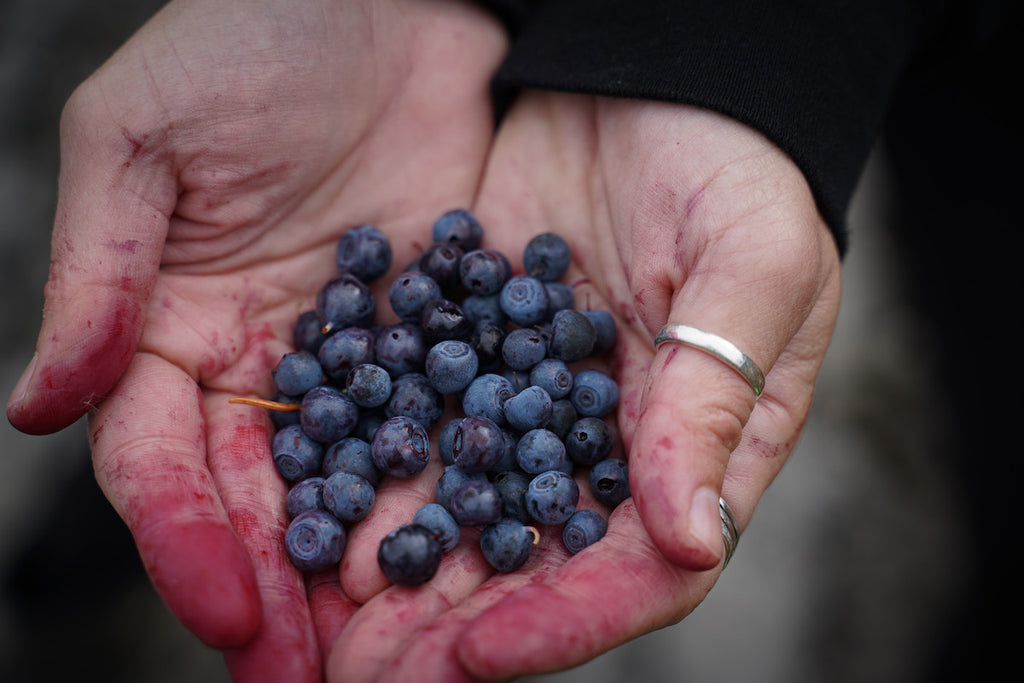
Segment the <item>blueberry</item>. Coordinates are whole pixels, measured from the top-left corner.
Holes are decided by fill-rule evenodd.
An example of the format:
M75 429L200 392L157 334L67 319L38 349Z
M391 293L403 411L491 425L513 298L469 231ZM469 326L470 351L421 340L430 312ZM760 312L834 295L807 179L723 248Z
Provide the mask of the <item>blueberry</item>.
M549 300L544 283L537 279L526 275L518 275L510 278L501 289L499 301L501 308L511 321L521 326L529 326L540 322L546 317L549 306Z
M579 372L574 376L573 388L570 394L570 399L579 414L583 416L602 417L614 411L619 399L619 391L618 386L612 378L602 371L594 369L587 369Z
M300 411L300 420L303 431L313 439L324 444L329 444L348 436L355 427L359 417L359 407L340 390L328 385L321 385L307 392L303 398Z
M410 523L393 530L382 539L378 551L378 564L385 577L394 584L409 587L422 585L434 576L440 564L443 554L441 545L432 532L424 526Z
M322 473L325 477L338 472L346 472L361 476L375 486L380 483L380 473L373 461L370 443L363 438L347 437L328 446L323 457Z
M483 526L497 520L501 516L502 506L502 498L495 486L487 478L470 478L452 493L448 508L454 519L462 526Z
M507 399L504 405L506 419L511 426L523 432L545 427L551 418L553 402L548 392L539 386L531 385Z
M525 524L530 523L532 519L526 509L525 496L531 477L522 471L516 470L508 470L496 473L492 481L501 496L502 502L502 517L515 519Z
M342 329L353 326L364 326L370 323L376 310L376 301L373 294L364 282L353 275L345 273L327 281L317 293L316 302L317 314L325 332Z
M445 296L452 295L461 284L459 269L464 252L460 247L450 244L434 244L423 250L418 263L419 270L432 278L437 282Z
M395 314L403 321L418 324L424 307L431 300L442 297L442 289L435 280L426 274L418 271L409 271L399 276L391 283L388 294L390 306Z
M589 474L589 486L596 500L609 507L613 508L631 496L628 474L628 466L626 460L610 457L599 462L592 467Z
M445 212L434 223L432 227L432 242L454 245L468 251L480 247L483 239L483 229L477 218L469 210L459 208Z
M474 325L478 326L484 323L490 323L504 328L509 320L508 316L501 308L500 295L480 296L471 294L462 299L461 304L463 311Z
M374 362L375 354L374 344L375 336L373 332L363 327L354 326L338 330L327 338L320 347L317 356L319 362L327 376L332 380L338 383L344 384L351 369L357 365Z
M533 530L517 520L511 519L500 519L483 529L480 538L480 547L483 555L492 568L501 573L506 573L514 571L522 567L529 558L536 538Z
M453 436L452 451L453 463L465 472L470 473L489 471L505 454L505 439L503 430L493 421L483 416L471 415L460 420Z
M565 445L555 432L542 428L528 431L519 438L516 450L516 460L521 470L529 474L538 474L551 470L566 472L570 470L570 464L567 459Z
M554 402L569 397L573 382L573 374L565 362L556 358L544 358L531 369L529 378L530 384L538 386L544 389Z
M563 439L567 436L572 426L578 418L578 413L570 400L566 399L561 399L553 402L552 407L552 416L546 428L553 432Z
M426 376L420 373L409 372L393 379L391 395L385 407L385 414L390 418L400 416L413 418L429 431L440 421L444 408L444 396L437 390Z
M418 324L408 323L399 323L381 328L376 335L374 346L377 364L385 368L393 378L409 372L422 372L428 347L421 329Z
M459 272L461 285L470 293L477 296L489 296L498 294L505 283L511 276L511 266L507 258L501 253L493 249L479 248L465 253L461 259Z
M507 331L505 326L489 322L485 322L476 325L470 339L470 343L477 357L478 367L477 373L492 373L501 369L503 365L502 350Z
M512 329L505 337L502 347L502 357L508 367L518 371L528 371L547 356L547 341L543 331L530 327Z
M474 327L473 323L458 304L448 298L437 298L427 302L422 311L419 324L428 345L437 343L444 340L470 340Z
M611 428L604 420L594 417L583 417L576 421L565 438L565 445L568 456L575 464L589 467L608 457L612 449L613 443L613 434Z
M292 329L292 346L297 350L304 350L314 354L318 352L320 346L328 336L322 330L323 326L316 310L308 310L301 313L297 318Z
M312 476L296 482L288 491L285 500L286 514L290 520L305 512L315 510L324 510L323 487L324 477L318 476Z
M346 543L346 534L342 523L329 512L322 510L315 510L303 513L292 519L285 533L285 545L286 551L293 565L302 571L313 572L331 568L340 562Z
M512 383L500 374L487 373L479 376L470 383L463 395L462 400L463 411L468 415L480 415L488 418L500 426L506 423L503 406L506 399L514 393Z
M438 434L438 452L442 462L445 465L450 465L454 463L454 456L453 452L455 435L460 423L463 418L456 417L445 422Z
M555 233L548 232L537 235L529 240L523 252L523 262L526 273L542 281L551 282L561 279L567 271L571 261L571 251L565 240Z
M369 283L385 274L391 265L392 253L390 244L386 236L373 225L365 224L349 228L339 239L336 251L336 265L340 273L349 273L363 281Z
M548 346L549 356L571 363L579 361L589 356L592 352L596 339L596 331L590 319L581 312L570 309L564 309L555 313L552 319L551 336Z
M372 483L359 475L348 472L338 471L325 478L323 485L323 495L324 507L341 521L350 523L358 521L366 517L373 507L375 500L375 490Z
M574 512L564 524L562 532L563 543L570 552L574 554L596 542L604 536L607 530L607 523L603 516L593 510L585 509L579 509Z
M323 370L316 356L308 351L303 350L283 354L272 371L272 379L278 391L291 396L300 396L309 390L323 382L325 378Z
M617 336L617 328L615 320L609 311L597 309L599 310L583 310L582 313L589 318L595 329L595 343L592 352L593 355L602 355L611 351L615 344Z
M392 386L392 380L387 370L380 366L372 363L364 363L355 366L350 370L346 379L346 391L351 400L359 406L366 408L375 408L384 405L391 396Z
M300 425L289 425L276 432L271 443L271 450L273 461L278 472L286 481L295 482L317 475L320 471L324 454L324 445L307 435Z
M487 480L486 473L467 473L455 465L447 465L435 484L435 501L447 509L451 510L451 499L455 492L463 486L467 481L475 479L480 480Z
M547 291L549 302L547 317L553 317L557 311L565 309L573 309L575 305L575 293L572 286L561 282L545 282L544 284Z
M421 525L429 530L434 534L441 546L442 551L447 552L454 548L461 536L461 528L446 508L438 503L426 503L413 514L412 523Z
M426 466L429 458L430 446L427 430L415 419L404 416L396 416L388 419L378 428L371 441L371 454L374 464L381 473L398 478L409 478L421 472Z
M531 518L539 523L551 525L563 524L576 509L579 499L579 488L572 476L560 471L548 471L536 475L531 481L525 495L525 503Z
M425 361L425 374L435 388L443 394L454 394L465 389L477 374L479 362L476 352L469 343L458 340L444 340L432 346L428 352Z

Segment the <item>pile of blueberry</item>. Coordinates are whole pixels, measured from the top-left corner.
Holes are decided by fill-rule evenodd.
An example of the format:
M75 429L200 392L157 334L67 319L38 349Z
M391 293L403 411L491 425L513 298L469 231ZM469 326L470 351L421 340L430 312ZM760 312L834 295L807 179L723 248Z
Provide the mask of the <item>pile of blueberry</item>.
M388 239L372 224L349 228L337 242L337 275L321 286L314 308L297 317L293 332L294 350L282 356L273 371L274 396L272 453L277 470L288 483L286 549L294 565L304 571L322 570L340 562L349 526L362 520L374 506L376 487L385 476L406 480L423 472L431 455L430 433L436 429L443 473L436 483L436 501L422 506L410 521L382 539L378 555L379 567L391 582L413 587L434 576L443 554L458 543L462 527L480 527L480 551L495 570L508 573L523 565L540 535L535 525L561 525L566 548L575 553L604 536L607 526L604 515L578 506L580 494L573 470L587 467L593 497L610 509L630 495L625 460L612 455L613 433L605 419L618 404L618 386L607 374L580 362L609 352L617 334L612 316L605 310L577 310L573 287L562 281L570 262L570 246L554 232L532 238L523 251L524 273L514 274L505 255L483 246L482 226L470 212L460 209L445 213L433 224L431 244L388 286L388 303L400 322L376 323L377 303L368 285L387 273L393 256ZM442 422L447 404L461 407L461 416Z

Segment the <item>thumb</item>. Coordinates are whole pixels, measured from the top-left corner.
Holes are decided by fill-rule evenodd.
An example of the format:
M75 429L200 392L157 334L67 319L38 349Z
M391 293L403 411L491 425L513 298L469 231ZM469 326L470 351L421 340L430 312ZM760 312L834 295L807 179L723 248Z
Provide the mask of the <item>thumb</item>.
M19 430L33 434L53 433L73 423L113 388L134 354L144 325L146 306L158 272L170 214L176 201L176 182L167 159L161 158L159 140L133 134L116 123L108 112L109 103L96 90L82 85L69 101L61 123L61 168L42 323L34 355L12 393L6 408L9 421Z

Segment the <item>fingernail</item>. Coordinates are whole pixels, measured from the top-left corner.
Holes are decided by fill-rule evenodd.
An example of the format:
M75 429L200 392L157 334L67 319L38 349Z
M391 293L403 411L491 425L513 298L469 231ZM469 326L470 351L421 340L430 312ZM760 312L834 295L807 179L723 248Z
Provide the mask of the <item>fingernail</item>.
M32 379L34 375L38 358L38 354L34 354L15 386L8 402L8 406L16 405L22 402L27 393Z
M724 548L721 527L721 519L719 511L719 494L713 489L706 487L701 487L694 492L689 513L689 532L691 537L709 553L711 557L720 558Z

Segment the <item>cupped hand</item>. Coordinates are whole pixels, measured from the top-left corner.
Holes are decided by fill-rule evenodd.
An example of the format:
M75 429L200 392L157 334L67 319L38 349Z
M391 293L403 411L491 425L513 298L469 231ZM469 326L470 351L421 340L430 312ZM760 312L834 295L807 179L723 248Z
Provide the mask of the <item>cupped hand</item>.
M760 134L719 114L686 106L552 93L528 93L515 105L499 131L475 208L491 245L514 257L533 234L551 230L565 236L573 250L577 305L611 309L619 323L619 342L607 365L622 387L616 418L623 451L628 458L633 496L611 512L607 536L573 557L564 550L557 530L547 529L524 569L506 575L491 572L469 540L449 555L432 581L423 588L388 587L364 604L343 629L329 660L330 681L412 680L425 671L435 680L499 679L572 667L641 634L683 619L712 588L722 568L724 550L718 504L720 494L734 510L741 529L749 522L759 499L792 451L809 409L815 379L829 342L838 307L841 274L834 241L816 210L810 191L794 163ZM688 323L727 338L753 358L768 376L759 400L739 374L704 352L672 343L655 350L653 337L666 322ZM427 494L391 516L410 515ZM609 512L587 496L581 505Z
M72 95L62 119L62 163L45 308L36 354L6 407L11 424L31 434L58 431L88 412L96 475L102 488L131 530L153 583L178 618L206 644L223 650L237 680L317 680L320 676L320 639L327 643L354 607L331 576L307 589L283 553L283 488L269 457L269 422L264 411L227 403L230 395L269 395L270 369L289 347L291 324L333 272L335 241L348 225L374 221L393 238L397 272L441 212L472 201L494 131L487 82L506 48L498 22L469 4L450 2L319 0L298 3L177 0L163 9Z

